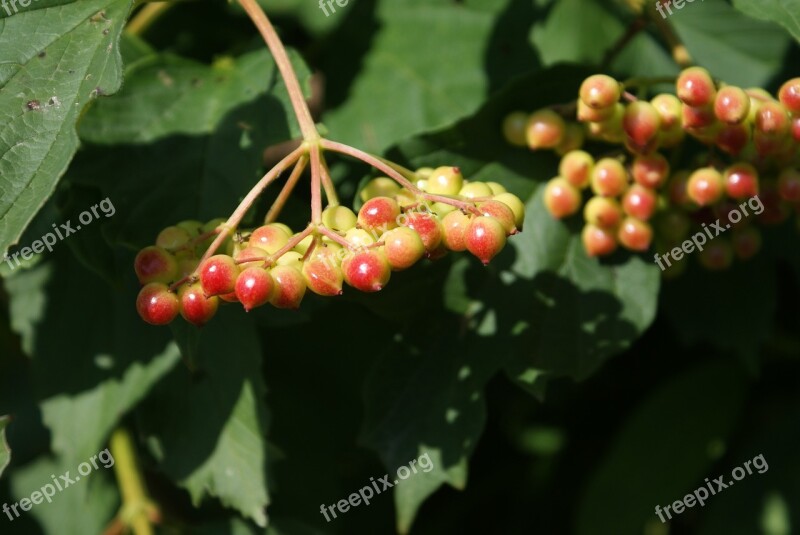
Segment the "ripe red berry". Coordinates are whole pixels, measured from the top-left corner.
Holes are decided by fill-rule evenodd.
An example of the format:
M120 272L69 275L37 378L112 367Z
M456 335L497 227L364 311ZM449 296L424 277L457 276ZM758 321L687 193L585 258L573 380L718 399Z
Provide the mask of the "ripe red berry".
M687 105L683 105L681 113L682 113L682 123L684 128L690 131L694 134L697 131L714 125L716 121L716 116L711 106L703 107L692 107Z
M275 284L271 274L265 269L261 267L254 266L244 269L238 276L235 283L235 294L237 298L248 312L254 308L261 306L269 302L274 290Z
M547 209L552 216L560 219L576 213L580 206L581 200L581 196L579 190L562 177L555 177L547 183L544 193L544 202Z
M413 212L405 214L405 221L403 225L416 231L422 240L428 254L432 253L440 245L442 238L442 230L440 221L433 215L429 213L417 212Z
M502 250L506 243L506 232L501 223L492 217L481 216L473 218L467 227L464 234L464 240L467 250L478 258L485 265Z
M623 209L626 214L640 220L645 221L651 218L656 209L657 203L657 196L654 190L643 186L639 184L635 184L626 191L623 197L622 203Z
M586 204L584 208L584 218L587 224L609 229L615 228L619 224L622 219L622 210L616 199L607 197L593 196Z
M462 251L466 250L465 235L465 231L471 220L470 217L459 210L457 210L447 214L442 220L443 234L443 242L446 248L452 251Z
M463 186L464 181L462 173L458 167L448 166L445 166L434 169L427 179L426 191L433 194L446 195L457 195Z
M526 136L527 144L530 149L534 149L555 148L562 140L566 126L562 117L552 110L544 109L533 113L529 118L526 127Z
M308 289L317 294L323 296L336 296L342 294L343 273L341 268L335 261L333 256L315 254L303 264L302 272L306 282Z
M249 246L253 247L257 247L272 255L277 252L288 243L290 236L282 227L276 224L269 224L256 228L249 237Z
M687 193L689 198L697 204L701 206L706 206L714 203L721 199L724 189L724 184L722 176L716 169L710 167L706 167L695 170L689 178L687 185Z
M738 156L746 146L751 137L749 125L739 124L735 125L725 125L718 133L715 142L718 147L731 155Z
M716 92L714 83L708 71L700 67L690 67L681 72L676 83L676 92L678 97L681 101L689 106L698 107L708 106L713 102Z
M633 178L636 183L649 188L658 188L664 184L669 176L670 171L670 167L668 162L664 156L657 152L647 155L640 155L635 158L632 165L631 172Z
M788 111L794 114L800 113L800 78L794 78L784 83L781 87L778 94L779 101L783 104Z
M139 282L144 285L153 282L170 283L177 279L178 269L178 264L174 256L166 250L160 247L154 246L150 246L141 250L137 255L134 261L134 268Z
M591 257L598 256L605 256L612 253L616 249L617 245L616 239L613 230L605 229L589 224L584 226L582 233L582 241L587 255Z
M389 281L391 274L391 268L383 253L376 249L372 249L353 252L342 260L342 267L344 278L348 285L365 292L376 292L381 290Z
M580 150L576 150L566 153L562 158L559 165L559 175L563 177L574 186L577 188L582 189L588 186L590 182L591 174L595 161L590 153Z
M204 325L213 318L217 311L219 301L217 297L206 297L200 284L190 284L182 287L178 295L180 302L180 313L186 321L199 327Z
M365 202L359 211L357 222L360 227L380 234L397 226L397 219L401 212L399 204L395 200L388 197L375 197Z
M517 229L515 223L515 217L513 211L503 202L495 200L489 200L477 204L477 207L483 216L493 217L495 219L502 225L507 235L511 235L517 233Z
M648 153L653 149L657 141L657 137L660 131L660 115L650 103L645 101L635 101L626 106L625 112L623 118L622 126L628 141L638 153Z
M720 89L716 96L714 103L714 112L717 118L721 121L728 124L737 124L742 122L748 117L750 108L750 97L740 87L732 86L727 86Z
M158 282L153 282L144 286L139 292L136 303L137 312L144 321L152 325L167 325L178 315L180 307L179 300L175 293L170 292L166 284Z
M794 168L785 168L779 175L777 188L781 198L792 203L800 202L800 172Z
M278 265L271 270L270 273L275 284L273 292L269 302L275 307L285 309L298 309L306 291L306 283L302 273L292 266L286 265Z
M199 278L206 296L211 296L227 294L234 292L237 278L240 272L240 269L232 258L226 255L214 255L206 260L200 268Z
M593 109L599 109L608 108L614 105L619 99L621 95L621 90L619 82L612 78L606 75L599 74L591 76L584 80L579 91L580 100Z
M622 164L619 160L611 158L603 158L596 163L592 173L591 184L593 192L598 195L605 196L620 196L627 186L628 182L627 172Z
M648 223L632 217L626 217L623 221L618 230L617 236L619 241L625 248L635 251L645 251L649 248L652 241L652 228Z
M409 268L421 259L425 252L424 244L418 233L413 229L406 227L399 227L390 231L383 235L382 240L385 243L383 247L385 256L392 270L398 271ZM448 214L443 220L447 220ZM461 213L460 211L450 213Z
M750 198L757 194L759 189L759 179L757 171L751 164L740 162L732 165L724 171L723 178L727 195L732 198L738 200Z

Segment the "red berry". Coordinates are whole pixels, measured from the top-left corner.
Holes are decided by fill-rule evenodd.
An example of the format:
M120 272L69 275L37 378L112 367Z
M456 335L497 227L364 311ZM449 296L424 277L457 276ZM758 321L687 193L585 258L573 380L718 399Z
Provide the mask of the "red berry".
M683 105L682 110L682 123L684 128L692 131L712 126L717 121L712 107L692 107L687 105Z
M170 291L166 284L158 282L153 282L144 286L139 292L136 303L137 312L144 321L152 325L166 325L173 321L179 312L180 306L178 298L174 293Z
M526 127L526 136L527 144L530 149L554 148L561 142L564 135L566 125L562 117L552 110L544 109L533 113L529 118Z
M664 156L657 152L647 155L640 155L635 158L632 165L631 173L635 182L643 186L650 188L658 188L666 182L670 172L670 167L668 162Z
M134 262L134 268L139 282L144 285L153 282L170 283L177 279L178 271L178 264L174 256L163 248L154 246L150 246L141 250L137 255Z
M654 190L643 186L639 184L634 184L623 196L622 206L626 214L642 221L647 221L654 214L657 203L657 196Z
M715 86L713 81L708 71L700 67L691 67L682 71L678 78L676 85L676 92L679 99L684 103L693 107L699 107L706 106L712 103L716 93Z
M555 177L548 182L545 188L544 195L544 202L546 207L551 215L560 219L576 213L580 206L581 200L580 192L563 177Z
M792 203L800 202L800 172L794 168L785 168L780 174L778 178L778 192L783 199Z
M732 198L738 200L750 198L757 194L759 189L759 182L758 173L752 165L743 162L739 162L729 167L724 171L723 178L727 195Z
M383 253L376 249L358 251L350 254L343 259L342 266L344 278L348 285L365 292L378 292L388 283L391 273L391 268Z
M602 109L611 107L618 101L621 95L621 90L619 82L612 78L606 75L599 74L591 76L584 80L579 90L580 100L593 109Z
M327 255L314 255L304 262L302 270L308 289L317 294L323 296L336 296L342 294L343 273L341 268L335 261L335 257Z
M690 199L700 206L704 206L712 204L718 201L722 196L724 189L724 183L721 175L715 168L707 167L698 169L690 175L687 185L687 194Z
M602 122L611 118L615 112L615 106L611 106L604 108L592 108L582 100L578 99L578 104L576 117L580 122Z
M515 216L511 208L501 201L494 200L490 200L478 203L477 207L483 216L493 217L501 224L508 235L516 234L517 230L515 222Z
M459 210L457 210L447 214L442 220L443 234L443 243L450 251L462 251L466 250L465 235L465 231L471 220L470 217Z
M426 252L430 254L440 245L442 238L442 230L440 221L433 215L429 213L417 212L404 214L405 220L403 225L416 231L422 240L425 247Z
M464 239L467 249L480 260L485 265L502 250L506 243L506 232L501 223L492 217L481 216L473 218L465 230Z
M589 199L584 208L584 218L587 224L609 229L616 228L622 219L622 211L619 204L616 199L607 197L596 196Z
M645 153L649 152L654 148L660 129L660 115L650 103L645 101L636 101L626 106L622 124L628 140L637 153Z
M778 93L778 98L788 111L794 114L800 113L800 78L793 78L783 84Z
M580 150L576 150L566 153L562 158L559 165L559 175L563 177L571 184L577 188L582 189L589 185L592 171L594 164L594 158L587 152Z
M267 270L261 267L254 266L244 269L238 276L235 283L235 293L237 298L248 312L254 308L261 306L269 302L274 290L275 284L273 278Z
M182 316L186 321L199 327L205 325L216 314L218 307L218 297L206 297L200 284L192 284L181 288L179 292L180 308L180 312Z
M588 256L592 257L597 256L604 256L610 254L616 249L617 245L613 230L605 229L590 224L583 227L582 234L582 241Z
M387 260L391 268L396 271L407 269L413 265L421 259L425 252L425 247L418 233L414 230L407 227L399 227L388 232L382 237L384 253Z
M212 296L226 294L234 292L240 269L232 258L226 255L214 255L206 260L200 268L199 278L206 296Z
M619 227L617 235L619 242L628 249L635 251L645 251L649 248L652 241L652 229L649 224L632 217L627 217Z
M306 292L306 283L303 274L294 267L286 265L278 265L272 269L270 273L275 284L273 293L270 299L270 303L277 308L290 309L298 309Z
M750 108L750 98L741 88L734 86L727 86L720 89L716 96L714 103L714 112L717 118L721 121L728 124L737 124L743 122L748 116Z
M603 158L597 162L592 172L591 184L593 192L598 195L605 196L620 196L628 184L628 179L627 172L620 161L612 158Z
M395 200L388 197L375 197L365 202L359 211L357 222L361 228L381 234L384 232L397 226L397 219L401 212L399 204Z
M722 128L717 135L715 142L718 147L731 155L738 156L745 147L750 139L750 129L749 125L737 124L739 125L727 125Z

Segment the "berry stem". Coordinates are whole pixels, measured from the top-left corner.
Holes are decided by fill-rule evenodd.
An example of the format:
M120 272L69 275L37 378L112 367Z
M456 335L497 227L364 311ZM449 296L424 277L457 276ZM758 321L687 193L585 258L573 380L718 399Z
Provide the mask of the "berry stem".
M458 208L464 211L467 211L477 215L481 215L479 210L475 206L473 202L469 201L463 201L445 196L442 195L426 193L422 195L425 200L447 204Z
M321 159L320 148L318 144L315 144L310 147L311 155L311 217L312 221L315 225L319 225L322 220L321 213L322 215L321 173L322 175L321 165Z
M127 430L120 427L115 430L110 437L109 448L115 461L114 468L120 490L122 501L120 516L124 524L130 527L135 535L152 535L154 532L150 523L150 516L158 514L148 496L141 475L138 470L135 449L131 436Z
M266 215L265 220L266 224L272 223L276 220L306 167L309 160L308 154L302 154L296 164L290 176L276 199Z
M320 166L322 183L325 193L328 206L337 206L340 204L336 190L330 175L330 171L323 153L321 156L321 168Z
M684 68L694 65L694 60L686 47L683 43L671 24L667 20L657 13L655 4L648 4L646 8L648 17L658 30L666 42L671 52L673 59L679 67Z
M352 244L350 243L341 236L332 230L328 228L323 225L319 225L317 229L319 233L329 238L349 250L353 250Z
M394 180L417 195L421 195L422 191L414 184L404 176L391 165L382 159L350 146L337 142L326 139L321 139L320 144L322 148L350 156L363 162L381 171Z
M265 261L267 265L272 265L282 256L296 247L299 243L313 232L315 228L314 224L309 224L303 231L295 235L280 249L268 257Z
M305 99L295 72L284 47L274 28L265 13L256 0L238 0L259 31L271 52L283 79L304 139L310 142L317 141L320 137Z

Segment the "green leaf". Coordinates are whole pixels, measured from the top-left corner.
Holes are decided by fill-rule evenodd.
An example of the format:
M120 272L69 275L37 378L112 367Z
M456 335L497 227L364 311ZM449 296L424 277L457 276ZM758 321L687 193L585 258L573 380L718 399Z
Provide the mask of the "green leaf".
M202 332L198 350L197 370L193 373L183 367L176 368L148 398L140 413L148 442L163 471L189 492L195 506L199 506L205 496L213 496L263 527L267 524L266 508L268 501L266 474L266 445L267 411L264 402L265 388L261 372L261 349L252 324L241 316L241 310L222 310Z
M10 416L2 416L0 419L0 476L1 478L10 461L11 457L11 450L6 440L5 431L6 428L11 421Z
M645 523L660 524L654 512L655 506L671 504L702 484L715 458L715 451L726 442L736 423L747 393L747 381L743 372L725 361L702 364L664 385L638 406L618 434L608 454L588 484L576 518L576 534L581 535L604 533L619 535L642 534Z
M226 57L219 59L211 66L171 55L153 55L139 60L126 71L126 84L117 95L97 102L90 108L79 124L79 134L83 140L100 144L146 143L171 135L205 135L214 133L227 114L239 107L252 102L266 94L271 95L270 113L257 123L266 135L264 142L268 144L300 135L294 114L282 112L291 109L290 102L273 60L267 50L259 50L234 59ZM301 81L307 82L309 73L304 63L293 53L294 66ZM257 127L254 121L241 118L240 136L245 136L250 129Z
M22 348L31 357L32 374L44 421L52 433L52 450L70 459L87 458L98 451L121 416L140 401L148 392L179 360L178 350L161 331L144 324L137 315L133 305L138 289L133 280L125 289L113 288L75 262L65 248L56 252L54 260L27 271L19 271L4 282L11 301L12 328L22 337ZM53 336L54 331L80 336L80 343L66 344L60 336ZM92 422L91 426L76 426L76 414ZM80 313L73 311L76 303L81 303Z
M131 5L130 0L85 0L62 6L25 12L0 20L0 146L0 251L4 251L18 240L23 230L51 194L78 146L75 124L85 105L95 97L116 92L121 84L121 62L118 45L120 33Z
M794 0L733 0L733 4L735 8L750 16L758 19L770 21L781 25L789 31L796 40L800 41L800 6Z

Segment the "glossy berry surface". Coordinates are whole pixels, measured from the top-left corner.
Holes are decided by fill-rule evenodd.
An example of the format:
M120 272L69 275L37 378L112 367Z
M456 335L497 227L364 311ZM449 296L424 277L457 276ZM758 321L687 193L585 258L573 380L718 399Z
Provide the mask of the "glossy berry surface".
M557 177L552 179L548 182L544 192L544 203L550 214L557 218L563 218L571 215L577 212L580 207L581 198L579 190L562 177Z
M140 284L146 284L154 282L170 283L176 279L178 274L178 264L174 256L163 248L155 246L150 246L141 250L137 255L134 261L134 268Z
M391 268L397 271L407 269L414 265L422 258L425 253L424 243L417 232L407 227L399 227L386 233L382 238L385 257ZM444 217L447 221L449 215Z
M273 294L275 284L270 274L266 269L259 267L248 267L239 274L236 280L235 287L235 294L240 303L244 306L245 310L248 311L267 303Z
M381 290L389 281L391 274L391 268L383 253L376 249L356 252L344 258L342 265L344 280L351 286L363 292L376 292Z
M236 281L240 271L239 267L231 257L226 255L214 255L205 261L200 267L199 279L206 296L212 296L232 293L235 289Z
M219 301L217 297L206 297L201 286L197 284L182 287L178 295L180 302L180 315L188 322L199 327L207 323L213 318L217 311Z
M495 219L491 217L480 216L472 219L465 231L464 236L464 241L467 249L474 255L485 265L504 248L506 241L506 232L502 225Z
M169 290L166 284L156 282L145 285L139 292L136 303L137 312L144 321L152 325L166 325L172 322L178 314L180 309L180 304L177 295Z

